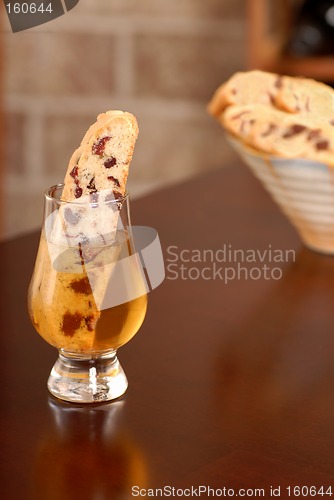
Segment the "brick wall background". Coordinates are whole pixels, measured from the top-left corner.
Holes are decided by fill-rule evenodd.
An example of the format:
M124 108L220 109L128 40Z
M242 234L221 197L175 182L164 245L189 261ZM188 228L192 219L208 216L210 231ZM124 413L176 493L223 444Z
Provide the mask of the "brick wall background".
M110 109L130 110L137 116L140 130L128 186L133 198L151 190L180 181L194 175L223 166L234 156L225 143L221 129L207 114L205 106L216 87L233 72L244 68L246 43L245 26L246 0L80 0L79 4L67 14L45 25L12 35L7 20L3 23L4 69L5 140L4 219L2 237L8 237L40 227L43 207L43 192L48 186L62 181L71 153L79 144L86 130L98 113Z

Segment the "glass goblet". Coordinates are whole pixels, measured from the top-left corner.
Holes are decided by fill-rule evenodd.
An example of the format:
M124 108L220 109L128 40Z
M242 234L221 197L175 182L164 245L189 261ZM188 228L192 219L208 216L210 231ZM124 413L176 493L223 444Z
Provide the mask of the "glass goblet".
M144 321L147 305L145 278L139 257L134 248L129 211L129 196L118 197L111 191L103 191L69 202L61 200L63 185L52 186L45 194L44 217L38 252L28 294L28 308L33 325L42 338L58 349L59 355L48 380L48 389L55 396L68 402L89 403L112 400L120 396L127 390L127 379L116 355L117 350L135 335Z

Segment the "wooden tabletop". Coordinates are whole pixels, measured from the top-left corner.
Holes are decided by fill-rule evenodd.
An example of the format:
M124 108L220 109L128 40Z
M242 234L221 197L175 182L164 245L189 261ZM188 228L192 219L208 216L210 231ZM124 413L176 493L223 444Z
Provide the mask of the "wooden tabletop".
M201 493L202 498L211 498L200 486L216 490L217 496L227 496L228 489L241 497L243 488L253 492L261 488L268 498L272 487L281 489L280 498L294 497L293 486L334 488L334 258L314 253L304 248L294 230L246 168L235 161L235 165L153 194L131 203L132 224L152 226L158 230L165 257L166 278L162 285L150 294L147 317L137 336L119 351L119 358L129 379L129 389L122 399L110 404L83 407L58 402L47 392L46 381L58 353L39 337L30 323L26 310L26 296L40 235L31 234L0 244L1 288L1 410L0 415L1 499L87 499L92 500L140 498L166 486L165 493ZM227 251L241 250L236 257ZM207 262L197 262L205 253Z

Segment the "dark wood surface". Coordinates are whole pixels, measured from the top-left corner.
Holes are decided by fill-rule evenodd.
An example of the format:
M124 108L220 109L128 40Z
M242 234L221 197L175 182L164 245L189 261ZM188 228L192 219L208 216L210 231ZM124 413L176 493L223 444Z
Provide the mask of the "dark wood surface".
M297 258L278 264L282 270L282 279L235 279L226 284L220 279L173 280L169 270L163 284L149 295L149 307L146 320L137 336L119 351L119 357L129 379L129 390L121 400L107 405L82 407L59 403L48 394L46 380L58 353L35 333L26 312L26 295L36 253L39 235L31 234L0 244L1 285L1 423L0 430L1 470L1 499L131 499L131 487L137 485L145 489L167 486L178 488L205 485L214 488L263 488L269 498L270 486L282 486L281 498L288 498L284 487L298 485L334 486L334 257L321 256L304 248L294 230L245 167L237 164L183 184L158 192L132 203L132 224L152 226L158 230L165 255L170 245L183 249L222 249L226 244L235 249L267 249L294 250Z

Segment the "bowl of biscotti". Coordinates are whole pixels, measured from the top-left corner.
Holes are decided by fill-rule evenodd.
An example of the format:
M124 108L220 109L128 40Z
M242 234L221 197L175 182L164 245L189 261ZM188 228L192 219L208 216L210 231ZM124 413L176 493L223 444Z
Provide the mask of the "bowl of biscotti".
M334 254L334 89L324 84L310 79L284 76L255 70L236 73L216 90L208 106L209 113L216 117L225 130L228 141L271 195L274 200L296 229L305 245L311 249L323 253Z

